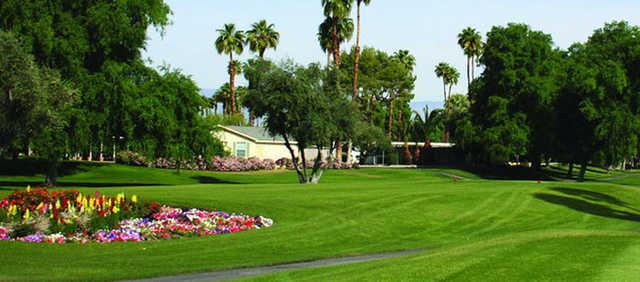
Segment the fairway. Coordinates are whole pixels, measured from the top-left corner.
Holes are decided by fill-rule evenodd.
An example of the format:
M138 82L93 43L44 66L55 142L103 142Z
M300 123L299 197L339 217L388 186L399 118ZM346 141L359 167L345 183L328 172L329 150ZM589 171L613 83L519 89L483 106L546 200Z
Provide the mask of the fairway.
M295 173L286 171L233 173L187 172L177 175L173 171L110 165L80 167L60 178L60 183L75 183L82 192L94 192L137 194L142 199L178 206L204 208L263 215L275 220L272 228L209 237L137 243L87 244L69 244L59 245L0 242L0 280L112 280L142 278L295 262L327 258L416 249L421 251L407 256L349 265L275 273L246 279L263 281L280 280L475 280L494 281L515 280L630 281L640 276L640 187L602 181L581 183L487 180L468 172L452 169L368 169L328 172L320 185L290 184L295 181ZM17 184L40 180L38 175L0 176L2 197L11 192ZM463 180L454 179L442 173L465 176ZM635 183L631 174L623 183ZM101 184L88 179L100 179Z

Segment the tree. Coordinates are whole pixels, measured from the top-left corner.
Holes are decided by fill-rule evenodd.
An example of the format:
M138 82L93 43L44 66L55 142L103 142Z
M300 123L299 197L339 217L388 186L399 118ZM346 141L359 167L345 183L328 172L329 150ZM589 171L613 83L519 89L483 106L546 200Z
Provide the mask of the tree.
M340 43L351 38L353 31L353 22L349 17L348 19L352 6L352 0L322 0L322 5L326 19L321 25L320 31L323 33L329 31L332 39L332 52L334 59L334 64L338 66L340 65Z
M569 50L564 65L561 89L555 104L558 109L556 134L560 144L560 151L571 164L576 163L581 166L577 181L583 181L588 163L600 159L601 163L606 166L622 163L631 156L637 154L638 135L640 124L636 102L640 96L638 85L640 69L637 64L640 60L640 29L623 22L606 23L603 28L596 30L586 43L573 45Z
M34 56L35 64L58 70L62 80L67 81L82 94L79 99L69 111L71 115L68 131L73 138L68 142L73 148L72 154L92 155L96 150L96 145L111 141L113 136L126 136L126 142L132 141L127 130L130 126L125 109L130 106L123 103L133 101L106 80L110 77L106 72L116 73L116 68L125 69L142 62L141 51L146 45L147 33L152 27L162 31L169 22L170 8L161 0L139 1L126 0L120 1L86 1L70 4L66 1L58 0L50 1L44 6L41 1L5 0L0 5L0 29L11 31L20 39L26 51ZM119 86L139 85L139 81L118 81Z
M34 150L48 161L49 168L46 174L45 183L51 185L56 185L58 161L66 151L67 134L65 130L68 124L70 108L75 101L75 93L68 84L60 79L59 73L50 69L40 69L35 63L33 57L26 53L21 46L20 41L10 33L0 31L0 88L3 92L0 97L0 151L15 151L23 145Z
M244 32L236 29L235 24L225 24L222 29L218 29L219 36L214 43L219 54L229 54L229 60L228 71L230 78L229 82L230 88L231 114L235 114L236 105L235 92L234 94L235 86L235 79L236 71L239 65L233 58L234 53L239 55L244 51L245 36Z
M41 84L40 71L33 61L33 57L23 50L19 41L13 34L0 31L0 88L2 92L0 96L0 153L9 153L16 159L24 141L29 139L34 131L40 124L37 120L38 114L43 103Z
M449 97L449 108L446 112L445 121L446 127L449 131L450 135L450 139L456 139L457 131L457 125L458 121L464 119L468 112L470 106L470 102L467 96L462 94L454 94Z
M444 94L444 101L445 115L447 114L449 107L449 100L451 93L452 86L458 83L459 77L459 72L453 67L447 63L442 62L437 65L435 69L435 72L438 77L442 78L443 82ZM449 142L449 132L448 128L445 128L444 138L444 142ZM448 91L446 90L448 86Z
M348 138L353 134L355 117L349 109L351 105L345 97L335 92L331 86L330 76L315 63L305 68L289 63L280 66L275 66L265 60L254 67L266 71L251 74L250 87L247 99L251 100L250 109L255 112L257 116L264 118L264 123L267 130L272 136L282 136L289 151L300 183L318 183L323 174L325 168L322 164L322 149L329 148L329 158L337 144L333 141L342 138ZM307 167L307 157L304 149L312 147L316 150L316 156L311 168ZM293 146L294 140L297 144L297 155ZM300 166L296 160L300 157Z
M479 135L476 141L479 151L475 156L482 156L484 160L494 163L502 163L514 159L519 160L521 156L526 156L531 163L534 170L539 168L542 156L548 157L553 149L552 140L554 113L553 102L557 93L557 76L559 69L560 52L553 49L552 37L542 32L532 30L525 24L510 24L505 27L493 27L487 35L487 39L480 62L485 68L480 78L472 83L469 97L471 101L471 120Z
M352 0L322 0L322 5L324 10L325 20L319 27L319 36L321 47L325 48L327 34L331 34L331 45L334 65L333 66L336 84L334 84L338 93L340 92L340 85L338 76L341 63L341 55L340 46L342 42L350 39L353 33L353 21L348 17L350 13L352 5ZM336 157L341 161L342 155L342 144L338 139L337 141Z
M468 88L470 87L471 81L475 78L474 73L476 62L476 58L478 58L481 52L482 46L482 38L479 32L474 29L470 27L466 27L458 36L458 45L462 48L464 53L467 57L467 72Z
M266 20L262 20L258 22L253 24L251 30L247 31L246 36L246 41L250 48L251 52L257 52L260 58L264 58L265 50L271 48L276 49L279 41L280 35L275 29L275 24L269 24Z
M36 129L32 140L34 151L41 157L47 160L49 169L46 174L44 183L49 186L53 186L57 185L58 170L59 161L67 151L67 144L69 137L66 133L65 129L69 126L69 111L76 100L77 92L71 89L67 82L62 81L59 74L55 71L45 69L42 73L43 91L43 100L42 111L37 120L41 123L40 128Z
M358 78L360 51L360 42L361 20L361 4L369 5L372 0L356 0L357 6L357 30L356 34L355 55L354 63L353 82L353 88L352 101L355 102L357 101L358 91Z

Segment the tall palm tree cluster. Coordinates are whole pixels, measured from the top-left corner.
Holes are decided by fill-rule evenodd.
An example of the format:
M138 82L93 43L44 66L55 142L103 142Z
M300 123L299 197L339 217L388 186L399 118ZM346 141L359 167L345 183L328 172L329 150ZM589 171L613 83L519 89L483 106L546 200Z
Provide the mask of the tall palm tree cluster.
M357 7L357 25L354 66L352 96L352 102L357 104L358 88L358 75L360 44L360 34L361 8L362 4L369 5L372 0L321 0L325 19L319 26L317 35L320 46L327 55L327 65L333 63L336 73L341 63L341 44L351 39L354 31L354 25L353 21L350 17L354 1ZM336 157L340 160L342 153L342 147L340 141L337 139L338 145L336 151ZM352 144L350 140L348 144L347 161L349 161ZM337 87L340 87L338 83Z
M481 54L483 45L481 35L475 28L467 27L458 34L458 43L467 59L467 87L469 92L471 83L475 78L475 69L478 59ZM460 77L460 73L451 65L445 62L442 62L435 66L435 73L437 77L442 79L443 83L444 107L444 115L447 115L450 107L450 100L452 87L458 84ZM445 127L444 136L444 141L449 142L449 133L448 128Z
M216 94L213 99L215 103L222 102L224 106L224 115L232 115L240 111L237 105L237 96L235 84L235 77L241 70L240 63L234 59L234 54L238 55L242 54L246 45L248 45L251 51L258 54L259 58L264 58L265 51L270 48L276 49L279 41L280 35L275 29L274 24L270 24L264 19L253 24L249 31L238 30L234 24L225 24L222 28L217 30L219 35L215 42L216 51L220 54L225 54L229 56L228 72L229 74L229 83L224 85Z
M445 115L448 112L452 86L457 84L459 80L460 75L458 71L453 67L447 63L441 62L436 66L435 71L436 76L442 79L443 83L444 95L444 111ZM445 127L444 138L444 142L449 142L449 131Z
M467 76L468 88L472 80L475 79L475 67L478 59L481 53L482 47L482 39L480 33L471 27L466 27L458 36L458 44L462 49L464 53L467 57Z

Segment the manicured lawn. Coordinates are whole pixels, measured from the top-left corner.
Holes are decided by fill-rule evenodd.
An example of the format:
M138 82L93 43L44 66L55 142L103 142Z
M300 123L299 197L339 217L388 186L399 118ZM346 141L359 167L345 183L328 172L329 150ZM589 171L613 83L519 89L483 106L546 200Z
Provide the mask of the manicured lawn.
M0 280L116 280L274 264L323 258L409 249L424 249L420 253L410 256L344 266L279 273L250 279L265 280L474 280L573 280L633 280L640 276L640 190L637 186L598 182L577 183L495 180L485 180L470 173L451 169L365 169L349 171L329 171L320 185L306 186L295 184L295 175L290 172L217 173L209 172L187 172L177 175L172 171L110 165L92 166L80 164L85 167L62 177L60 182L75 183L81 191L91 192L97 189L109 193L136 193L143 199L174 205L258 214L273 218L275 222L272 228L210 237L138 243L44 245L0 241ZM19 182L40 181L37 175L5 176L0 176L5 190L0 190L0 196L7 195ZM441 172L463 175L467 180L454 180ZM172 184L157 186L138 185Z

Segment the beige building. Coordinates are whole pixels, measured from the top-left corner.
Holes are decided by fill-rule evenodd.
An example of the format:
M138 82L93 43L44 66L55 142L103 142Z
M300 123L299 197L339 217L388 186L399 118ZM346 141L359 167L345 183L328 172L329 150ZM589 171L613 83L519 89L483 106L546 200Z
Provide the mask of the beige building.
M220 130L215 132L216 137L222 141L226 150L230 152L232 156L247 158L256 157L256 158L277 160L281 158L291 158L290 153L285 145L284 139L280 136L271 136L264 128L258 127L236 126L218 126ZM305 149L305 155L309 158L314 159L318 150L310 149ZM298 151L297 142L289 140L295 152L298 156ZM328 153L325 150L323 157Z

